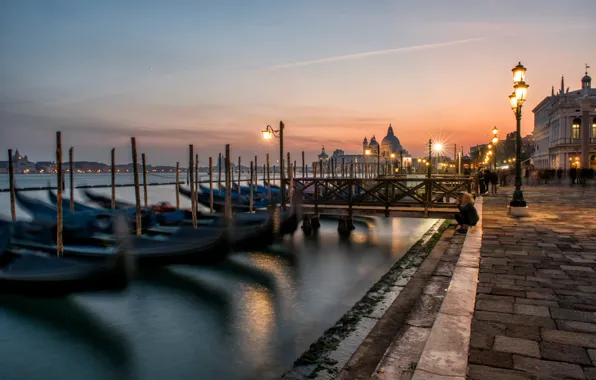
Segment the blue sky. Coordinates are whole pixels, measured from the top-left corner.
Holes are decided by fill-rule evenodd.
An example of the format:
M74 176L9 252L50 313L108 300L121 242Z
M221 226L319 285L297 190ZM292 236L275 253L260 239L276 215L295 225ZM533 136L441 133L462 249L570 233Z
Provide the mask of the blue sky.
M110 147L116 146L124 162L128 157L129 136L135 135L152 164L173 164L184 161L188 143L197 145L202 161L222 150L225 143L231 143L233 154L249 157L277 149L260 141L259 130L266 125L286 121L288 139L286 144L295 156L303 149L312 158L321 145L357 152L364 135L382 137L391 122L406 149L420 154L429 134L463 145L483 143L494 124L506 131L515 126L505 98L511 90L510 69L520 60L527 65L530 88L529 108L543 99L564 73L571 88L577 88L586 62L596 64L594 45L596 0L476 1L212 1L59 1L3 0L0 19L0 149L18 148L37 161L52 157L55 130L63 130L65 145L74 145L83 160L108 160ZM530 133L533 120L527 109L523 129Z

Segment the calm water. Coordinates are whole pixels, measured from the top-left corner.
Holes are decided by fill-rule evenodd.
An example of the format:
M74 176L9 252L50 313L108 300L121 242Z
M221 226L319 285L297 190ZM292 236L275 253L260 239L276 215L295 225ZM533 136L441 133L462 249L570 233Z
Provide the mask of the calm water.
M358 224L349 241L340 241L333 221L323 221L318 237L305 237L300 230L294 236L273 247L270 252L235 252L226 266L219 268L168 267L154 273L142 273L125 293L79 295L57 300L37 300L0 296L0 379L271 379L279 377L309 345L348 310L372 286L403 252L424 234L435 220L381 218L371 220L370 225ZM149 189L150 202L175 201L173 186L154 186ZM8 193L0 193L0 213L8 215ZM133 188L118 188L118 197L132 200ZM29 192L28 195L45 199L45 193ZM23 210L17 210L20 218L27 217ZM110 189L97 189L107 194Z

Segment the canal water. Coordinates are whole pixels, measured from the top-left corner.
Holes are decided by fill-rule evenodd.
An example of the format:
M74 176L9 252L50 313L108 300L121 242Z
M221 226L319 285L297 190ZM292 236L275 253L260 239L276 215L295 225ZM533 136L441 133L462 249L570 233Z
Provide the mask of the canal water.
M337 233L337 221L323 220L319 235L307 237L300 231L264 252L235 252L224 266L216 268L200 268L173 266L152 272L138 273L138 277L125 292L118 294L87 294L47 300L2 296L0 302L0 380L45 379L149 379L278 379L292 364L326 329L334 324L393 264L396 260L428 230L435 219L368 218L359 223L349 239L341 240ZM149 202L176 201L172 185L149 187ZM0 215L9 216L8 193L0 193ZM133 200L134 188L117 188L118 198ZM45 199L45 192L26 192L30 196ZM17 209L18 218L28 218L23 210ZM109 195L110 188L95 190ZM109 175L97 181L109 181ZM184 207L190 205L182 198Z

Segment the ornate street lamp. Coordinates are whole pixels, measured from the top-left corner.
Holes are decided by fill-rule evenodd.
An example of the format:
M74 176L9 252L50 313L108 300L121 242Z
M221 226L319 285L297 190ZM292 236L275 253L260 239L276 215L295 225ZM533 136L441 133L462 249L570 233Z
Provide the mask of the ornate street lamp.
M528 86L525 81L526 68L520 63L512 69L514 85L514 89L513 94L509 95L510 105L516 117L516 160L515 188L510 205L512 207L526 207L526 203L523 197L523 193L521 189L522 184L521 171L521 146L522 142L521 137L521 128L522 106L526 99Z
M269 141L274 137L279 137L280 141L280 157L279 161L280 165L280 181L281 185L280 194L281 199L280 200L282 209L285 209L285 195L284 172L284 156L283 141L284 123L280 120L279 130L275 130L268 124L265 129L261 131L264 139Z
M498 132L499 132L497 127L495 125L492 130L493 137L491 141L493 146L495 146L494 163L494 170L497 167L496 146L499 141Z

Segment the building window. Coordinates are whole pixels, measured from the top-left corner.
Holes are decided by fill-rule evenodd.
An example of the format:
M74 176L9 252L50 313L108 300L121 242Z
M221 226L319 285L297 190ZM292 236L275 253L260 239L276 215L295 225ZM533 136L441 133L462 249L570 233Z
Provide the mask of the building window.
M572 139L579 139L580 137L580 133L581 119L577 118L576 117L573 121L572 128Z
M594 118L592 122L592 137L595 138L596 138L596 118Z

